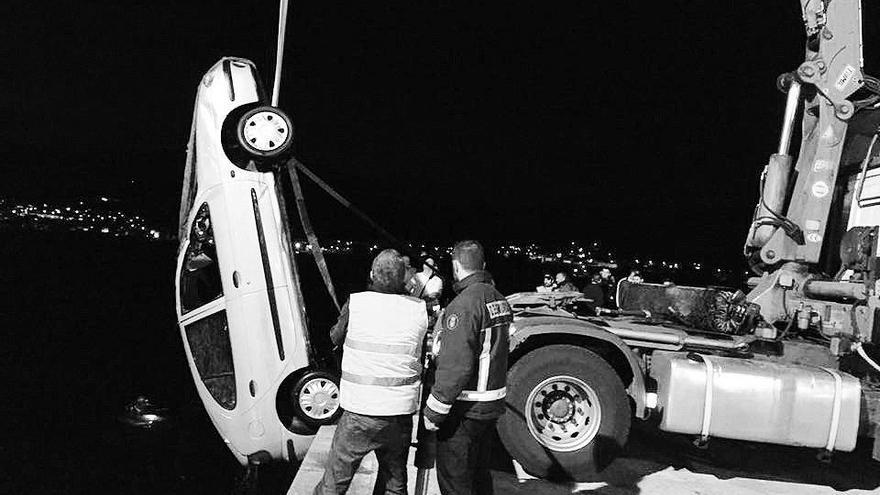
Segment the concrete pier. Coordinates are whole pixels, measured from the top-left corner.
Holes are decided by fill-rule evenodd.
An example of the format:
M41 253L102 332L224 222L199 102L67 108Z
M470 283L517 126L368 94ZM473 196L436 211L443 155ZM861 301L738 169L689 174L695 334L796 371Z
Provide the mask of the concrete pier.
M575 483L555 483L533 478L511 466L509 470L496 468L492 471L495 494L514 495L569 495L573 493L613 495L761 495L765 494L792 495L880 494L880 475L868 452L836 453L833 465L824 465L815 460L813 450L771 445L728 442L720 449L743 461L739 467L722 467L713 462L710 453L693 449L687 437L654 432L648 433L635 431L630 440L627 456L617 459L591 482ZM321 477L335 427L321 428L287 494L309 495ZM354 495L370 494L375 480L377 464L373 454L364 460L348 493ZM415 448L410 450L408 481L409 494L414 494L416 471L411 462ZM436 471L432 469L428 494L439 495L436 479Z
M311 495L315 487L323 475L332 440L336 427L333 425L321 427L316 435L312 444L298 471L287 495ZM378 465L374 453L370 453L362 462L360 468L354 477L348 493L353 495L370 494L376 479ZM412 465L416 448L410 448L408 463L408 493L415 494L416 468ZM436 470L431 470L428 495L440 495L436 479Z

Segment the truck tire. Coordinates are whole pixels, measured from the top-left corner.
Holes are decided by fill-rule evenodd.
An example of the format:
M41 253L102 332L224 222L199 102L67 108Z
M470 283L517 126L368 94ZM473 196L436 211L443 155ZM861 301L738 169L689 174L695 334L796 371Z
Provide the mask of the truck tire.
M509 371L505 413L498 421L499 436L510 454L530 475L551 479L585 481L612 461L627 442L631 421L630 405L621 379L610 365L602 358L589 350L573 345L551 345L534 350L522 357Z

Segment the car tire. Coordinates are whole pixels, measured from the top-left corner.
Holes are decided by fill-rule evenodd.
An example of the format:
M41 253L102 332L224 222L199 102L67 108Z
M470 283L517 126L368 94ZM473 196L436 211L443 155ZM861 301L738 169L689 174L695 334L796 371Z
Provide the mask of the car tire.
M239 118L236 127L236 139L243 150L256 159L271 159L281 156L289 150L293 141L294 128L290 119L284 112L277 108L263 105L248 110Z
M573 345L551 345L534 350L520 358L509 371L505 414L499 418L498 431L502 442L510 454L531 475L549 479L585 481L608 465L620 452L626 443L631 425L631 409L622 381L613 368L600 356L586 349Z
M308 425L316 428L325 425L335 423L342 412L339 400L339 379L335 374L325 371L313 371L307 373L297 381L291 392L291 398L295 416Z

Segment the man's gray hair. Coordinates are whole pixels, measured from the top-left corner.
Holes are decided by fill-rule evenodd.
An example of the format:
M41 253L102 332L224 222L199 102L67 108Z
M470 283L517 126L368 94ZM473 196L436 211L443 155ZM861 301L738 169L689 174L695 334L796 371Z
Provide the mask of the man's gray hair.
M405 282L405 263L403 258L397 250L393 249L385 249L378 254L374 259L371 266L372 279L373 287L379 289L389 292L403 292Z

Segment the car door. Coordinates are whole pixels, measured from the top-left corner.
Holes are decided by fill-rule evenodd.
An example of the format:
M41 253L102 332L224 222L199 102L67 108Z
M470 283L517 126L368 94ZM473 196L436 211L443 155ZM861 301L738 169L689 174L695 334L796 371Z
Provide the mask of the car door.
M189 222L189 234L178 255L177 282L177 302L178 320L191 363L204 388L218 405L227 410L235 409L237 401L235 371L217 248L211 217L211 203L203 200L194 211Z

